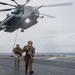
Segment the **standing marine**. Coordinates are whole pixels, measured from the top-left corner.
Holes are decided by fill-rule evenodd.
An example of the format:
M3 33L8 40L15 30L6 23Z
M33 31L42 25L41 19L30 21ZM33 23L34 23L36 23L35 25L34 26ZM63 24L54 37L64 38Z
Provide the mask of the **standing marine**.
M35 54L35 48L31 45L33 45L33 42L32 41L28 41L28 45L24 46L23 51L23 52L27 52L26 53L24 57L25 65L25 69L26 75L28 70L29 68L29 73L32 74L33 74L32 66L34 54Z
M17 63L18 66L19 68L20 58L22 55L22 50L19 45L18 43L15 48L13 50L14 56L15 66L15 68Z

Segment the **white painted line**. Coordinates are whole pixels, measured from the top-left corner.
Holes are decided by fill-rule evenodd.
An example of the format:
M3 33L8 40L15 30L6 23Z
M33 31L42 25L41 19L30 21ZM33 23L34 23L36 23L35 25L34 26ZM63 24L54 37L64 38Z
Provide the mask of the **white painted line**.
M53 58L48 58L48 60L53 60L59 58L57 57L51 57Z

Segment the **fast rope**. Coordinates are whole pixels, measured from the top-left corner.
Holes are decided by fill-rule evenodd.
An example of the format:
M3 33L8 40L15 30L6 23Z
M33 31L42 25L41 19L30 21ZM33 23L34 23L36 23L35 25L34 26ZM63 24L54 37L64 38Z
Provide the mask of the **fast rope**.
M14 49L16 42L19 30L18 28L14 41L13 48ZM12 54L13 56L13 51Z

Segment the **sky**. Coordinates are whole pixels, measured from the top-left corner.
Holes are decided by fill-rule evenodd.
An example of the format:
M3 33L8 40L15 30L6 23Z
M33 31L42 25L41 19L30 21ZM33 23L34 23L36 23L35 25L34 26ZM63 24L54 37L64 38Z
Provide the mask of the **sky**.
M55 52L53 53L58 52L65 52L69 53L71 52L75 52L75 0L32 0L26 5L32 6L47 5L51 4L55 4L69 2L73 2L73 5L71 6L54 7L44 8L39 9L39 12L50 15L55 16L55 18L44 17L44 19L40 19L39 17L38 22L38 23L32 27L29 28L24 31L26 32L22 33L20 31L22 29L19 29L18 35L17 38L15 46L16 44L20 44L21 49L22 48L26 45L27 45L27 41L32 40L33 42L33 46L35 47L36 51L36 53L43 52L41 53L45 52L43 53L47 52L45 53L52 52L52 53ZM15 32L11 33L7 33L3 31L0 31L0 53L11 53L13 49L15 37L17 32L17 29ZM0 19L1 21L5 18L7 13L11 13L9 12L0 12ZM25 0L15 0L20 4L24 4L25 2ZM0 0L0 1L5 2L12 4L15 4L9 0ZM6 6L0 5L0 9L6 8L10 8L10 6Z

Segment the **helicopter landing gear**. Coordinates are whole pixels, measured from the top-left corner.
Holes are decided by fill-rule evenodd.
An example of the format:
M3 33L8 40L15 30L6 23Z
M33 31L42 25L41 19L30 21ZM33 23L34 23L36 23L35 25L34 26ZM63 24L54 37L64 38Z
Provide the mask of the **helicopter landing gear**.
M40 16L40 18L44 18L44 16Z
M23 28L21 31L22 32L24 32Z

